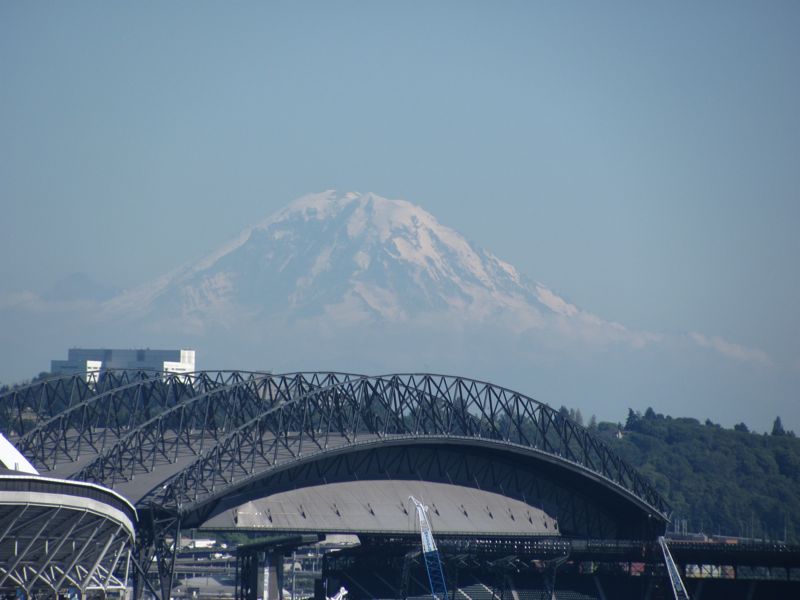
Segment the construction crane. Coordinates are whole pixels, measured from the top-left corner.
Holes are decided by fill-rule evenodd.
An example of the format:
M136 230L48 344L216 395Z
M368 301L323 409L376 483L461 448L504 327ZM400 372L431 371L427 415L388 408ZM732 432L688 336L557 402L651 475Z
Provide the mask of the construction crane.
M658 536L658 542L662 550L671 586L675 600L691 600L681 578L679 570L673 559L664 536Z
M345 596L349 595L348 594L348 590L343 586L341 586L337 594L336 594L332 597L327 597L326 595L327 600L344 600Z
M422 545L422 550L430 585L431 593L433 600L447 600L447 593L444 574L438 550L434 539L430 522L427 515L429 508L413 496L409 496L416 509L419 523Z

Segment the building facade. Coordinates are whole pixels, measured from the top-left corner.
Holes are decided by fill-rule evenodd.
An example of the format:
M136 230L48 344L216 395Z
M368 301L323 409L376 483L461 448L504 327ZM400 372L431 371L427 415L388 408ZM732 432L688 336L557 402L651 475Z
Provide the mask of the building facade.
M67 375L85 372L87 379L94 379L103 371L113 369L133 369L150 370L177 373L189 373L195 371L195 350L187 349L172 350L156 349L95 349L69 348L67 360L52 360L50 372L56 375Z

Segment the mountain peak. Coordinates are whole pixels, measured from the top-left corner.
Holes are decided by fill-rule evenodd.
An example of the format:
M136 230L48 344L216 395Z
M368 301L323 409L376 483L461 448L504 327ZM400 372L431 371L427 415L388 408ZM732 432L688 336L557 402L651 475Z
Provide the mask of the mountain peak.
M268 323L310 322L314 327L374 322L399 323L448 321L459 325L491 323L492 327L505 326L516 332L553 327L563 334L594 340L624 340L637 345L649 343L650 335L630 332L617 323L609 323L570 304L543 285L522 277L514 267L474 244L418 206L404 200L387 199L375 193L325 191L300 197L262 222L249 228L207 257L106 302L105 311L114 320L126 315L143 318L186 333L200 333L217 324L229 330L244 326L253 331L271 327Z
M404 320L410 316L451 311L479 318L510 308L526 313L525 321L536 320L541 306L531 286L523 282L515 268L468 241L456 231L439 223L430 213L406 200L384 198L374 193L326 191L298 198L262 222L251 227L204 259L177 271L112 302L125 309L137 308L172 314L176 320L200 323L219 318L229 321L238 315L251 314L288 319L322 316L348 320L377 319L393 321Z
M405 200L384 198L372 192L363 193L357 192L338 193L334 190L328 190L323 192L311 194L298 198L257 226L258 229L265 229L277 222L299 217L305 220L324 220L335 219L344 214L349 215L347 222L348 235L355 236L360 234L368 224L379 230L384 240L390 230L400 228L412 228L423 224L430 227L440 225L432 215L420 207Z

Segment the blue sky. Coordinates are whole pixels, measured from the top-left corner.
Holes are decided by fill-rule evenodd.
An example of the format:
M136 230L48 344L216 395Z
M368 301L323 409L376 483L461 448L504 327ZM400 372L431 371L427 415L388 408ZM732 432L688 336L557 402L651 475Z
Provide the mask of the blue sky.
M203 254L301 194L330 188L365 191L408 199L583 308L634 328L673 333L697 332L767 352L784 371L800 372L800 235L800 6L796 2L620 3L539 2L143 3L4 3L0 5L0 293L47 290L66 273L83 272L121 288L136 285Z

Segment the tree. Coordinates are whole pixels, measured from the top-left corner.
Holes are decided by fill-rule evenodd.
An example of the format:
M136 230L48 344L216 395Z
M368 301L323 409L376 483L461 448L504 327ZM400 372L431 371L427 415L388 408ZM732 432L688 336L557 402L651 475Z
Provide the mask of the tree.
M749 429L746 425L745 423L741 422L734 426L734 430L737 431L745 433L749 433Z
M776 436L784 436L786 433L783 427L780 416L777 416L774 422L772 431L771 435Z
M625 425L625 430L631 429L639 421L641 417L639 413L635 412L633 409L629 408L628 415Z
M669 418L650 420L632 410L625 436L619 436L613 427L600 423L597 435L625 460L651 481L673 507L676 515L691 516L692 528L703 527L706 531L730 535L747 530L746 535L761 536L786 531L786 538L797 541L800 528L800 455L800 440L790 437L787 428L782 435L771 436L769 429L763 435L743 434L744 423L733 431L721 427L709 419L708 424L689 418Z
M593 413L590 418L589 424L588 426L591 431L597 430L598 425L597 424L597 419L596 417Z

